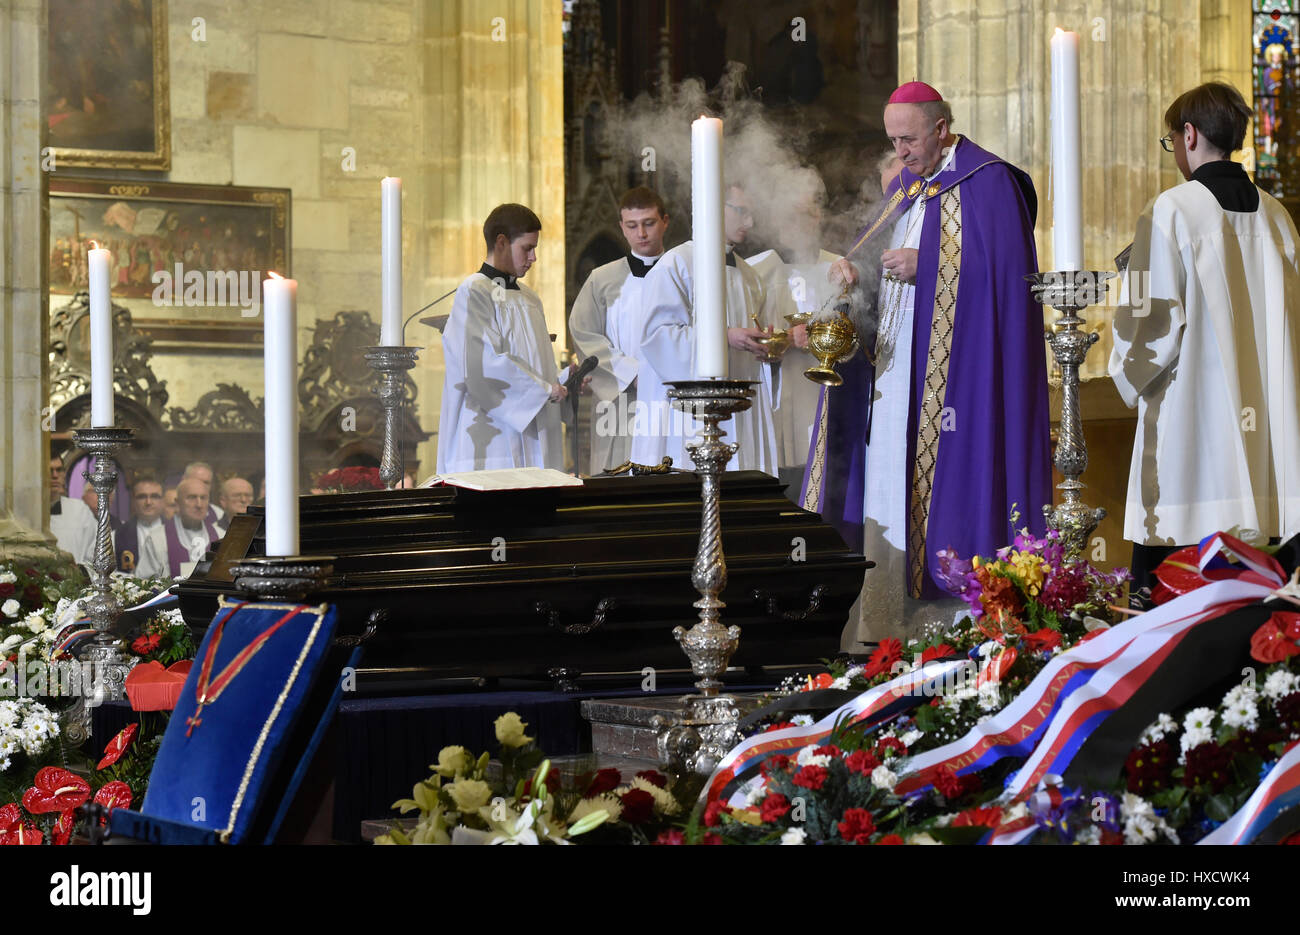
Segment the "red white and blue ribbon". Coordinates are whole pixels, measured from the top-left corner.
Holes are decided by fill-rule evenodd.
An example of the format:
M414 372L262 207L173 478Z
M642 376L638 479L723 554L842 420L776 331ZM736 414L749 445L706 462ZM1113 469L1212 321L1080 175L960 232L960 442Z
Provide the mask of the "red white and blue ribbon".
M1198 842L1202 844L1235 845L1249 844L1275 820L1277 816L1288 809L1300 807L1300 744L1296 744L1279 759L1243 807L1221 826Z
M943 691L945 678L971 665L966 658L925 663L922 667L867 690L810 726L787 727L755 735L735 747L723 758L705 786L704 795L707 801L718 799L736 778L749 771L770 756L795 752L806 746L822 744L839 723L856 724L887 715L893 703L902 699L913 699L936 695ZM733 794L730 804L741 808L744 804L744 793Z

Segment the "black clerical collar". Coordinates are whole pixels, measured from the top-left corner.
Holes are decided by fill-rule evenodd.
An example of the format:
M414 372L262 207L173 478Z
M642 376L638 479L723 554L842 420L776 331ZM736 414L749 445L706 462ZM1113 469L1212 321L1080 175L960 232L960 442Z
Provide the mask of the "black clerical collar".
M651 262L646 262L631 252L627 252L626 258L629 268L633 276L637 278L644 278L653 267L658 257L653 258Z
M1255 212L1259 206L1259 192L1241 165L1229 160L1219 160L1203 164L1192 173L1191 179L1204 185L1214 196L1224 210L1238 212Z
M494 281L498 280L502 280L506 289L518 290L517 277L505 273L486 263L483 263L478 272L482 275Z
M736 268L736 263L734 251L734 247L727 250L726 255L726 266Z
M51 507L50 511L50 515L61 515L62 509L61 500L54 503Z

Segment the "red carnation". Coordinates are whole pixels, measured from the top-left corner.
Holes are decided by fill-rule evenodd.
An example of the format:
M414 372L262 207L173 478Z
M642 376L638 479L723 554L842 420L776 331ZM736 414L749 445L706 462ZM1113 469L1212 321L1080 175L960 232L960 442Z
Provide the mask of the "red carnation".
M636 777L645 781L661 789L667 788L667 778L657 770L650 769L640 771L636 773Z
M1266 664L1276 663L1300 652L1295 636L1289 634L1291 621L1279 618L1300 617L1300 615L1280 612L1276 612L1260 627L1256 630L1251 639L1251 657Z
M15 592L15 585L12 583L4 582L0 584L0 599L8 598Z
M840 758L843 752L836 746L832 744L825 744L814 749L813 755L826 755L835 758Z
M706 827L717 827L721 822L721 815L730 815L731 809L721 800L713 800L708 803L703 814L703 822Z
M955 816L951 823L953 827L983 827L996 828L1002 821L1002 809L996 807L982 808L976 807L965 810Z
M781 722L777 722L765 728L763 732L765 733L796 726L790 721L783 721Z
M32 815L53 812L60 812L79 807L91 798L91 789L86 780L68 770L57 767L44 767L35 774L33 786L23 794L23 807Z
M42 602L42 593L39 585L33 583L26 586L23 590L22 595L24 600L29 604L38 607Z
M102 770L118 762L127 749L135 739L139 729L139 723L132 723L117 734L113 738L105 748L103 757L97 765L96 770Z
M673 845L678 846L685 845L685 835L680 829L670 829L661 832L652 844L659 845Z
M875 745L875 753L878 758L884 759L888 751L892 750L897 754L901 756L907 754L907 747L901 740L895 737L884 737Z
M770 793L762 802L760 816L763 822L768 823L774 822L789 812L791 808L791 804L788 798L779 793Z
M782 754L775 754L766 758L761 764L760 769L764 776L768 776L775 772L785 772L789 770L791 760L789 756Z
M596 796L612 790L619 786L622 780L620 771L614 768L604 768L597 771L592 778L584 796L588 798Z
M162 639L161 635L156 633L142 635L134 640L131 645L132 651L138 655L144 656L153 652L161 645Z
M874 821L870 810L859 808L850 808L843 813L843 820L836 824L840 835L844 840L854 844L869 844L871 835L875 832Z
M951 767L945 765L938 768L934 775L934 786L946 799L958 799L964 793L964 784Z
M722 840L719 835L712 833L706 833L701 840L701 845L722 845Z
M652 817L655 800L651 794L641 789L631 789L620 797L622 808L621 820L631 824L643 824Z
M868 775L881 764L879 760L870 750L857 750L844 759L846 767L851 773L858 773L864 775Z
M904 841L902 837L896 834L882 836L876 843L878 845L903 845Z
M792 781L795 785L818 791L825 784L830 772L824 767L813 765L808 765L801 768L794 776Z

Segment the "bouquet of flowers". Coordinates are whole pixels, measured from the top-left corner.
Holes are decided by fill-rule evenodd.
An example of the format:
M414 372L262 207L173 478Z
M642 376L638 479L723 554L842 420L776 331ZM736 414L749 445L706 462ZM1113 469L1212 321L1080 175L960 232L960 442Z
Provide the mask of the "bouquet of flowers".
M500 746L500 772L491 771L488 752L476 758L462 746L443 747L429 777L415 786L411 797L393 804L403 814L417 810L419 820L409 832L395 824L390 832L376 839L375 844L564 844L585 842L598 843L646 843L652 833L670 817L685 813L681 804L668 789L668 779L655 771L644 771L625 784L618 770L604 769L566 783L525 733L527 724L510 711L495 721L495 734Z
M379 467L350 466L331 470L321 475L315 483L314 492L327 493L346 493L363 491L384 490L385 486L381 480Z

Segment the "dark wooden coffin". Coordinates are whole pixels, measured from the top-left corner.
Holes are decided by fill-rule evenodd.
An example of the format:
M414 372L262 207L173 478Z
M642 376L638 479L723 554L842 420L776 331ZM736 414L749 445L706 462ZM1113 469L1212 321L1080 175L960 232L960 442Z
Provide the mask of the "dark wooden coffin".
M334 573L317 596L340 607L340 632L360 633L372 611L384 607L389 615L366 646L364 680L388 683L471 677L544 677L553 670L594 673L680 670L688 666L671 630L695 623L697 593L690 582L700 529L700 482L694 474L588 479L582 487L483 492L448 487L301 498L301 553L334 556ZM776 478L756 472L726 473L721 485L723 537L728 573L723 622L743 628L733 667L807 666L836 653L848 609L860 590L865 563L821 517L792 505ZM262 514L257 507L236 519L214 553L178 586L182 613L191 626L204 627L214 617L217 595L232 592L231 563L264 553Z

